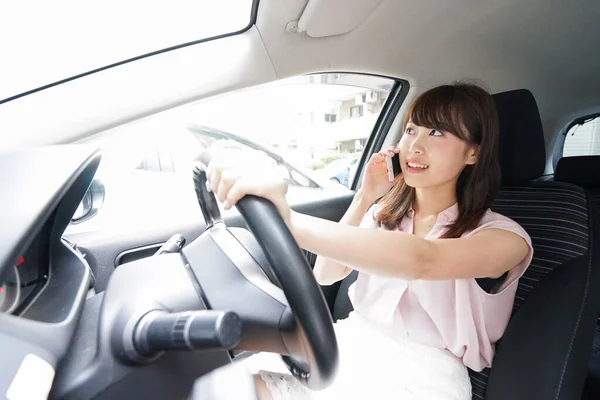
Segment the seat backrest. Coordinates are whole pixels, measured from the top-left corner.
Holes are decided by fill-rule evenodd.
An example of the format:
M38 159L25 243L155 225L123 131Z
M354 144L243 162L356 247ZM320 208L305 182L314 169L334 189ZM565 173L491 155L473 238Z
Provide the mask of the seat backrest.
M531 235L535 255L531 264L519 282L515 300L513 316L502 340L498 343L493 368L478 372L470 371L474 399L529 399L533 398L572 399L580 397L586 374L587 362L600 302L600 270L591 268L599 254L592 246L592 236L597 235L592 227L594 209L591 198L580 187L560 182L529 182L542 174L545 166L545 152L541 121L535 100L529 91L518 90L494 95L501 122L501 162L503 177L503 187L491 209L515 220ZM341 283L334 307L334 319L345 318L352 308L347 295L347 289L358 274L353 273Z
M570 183L581 186L590 192L594 198L598 206L600 206L600 156L591 156L578 156L561 158L556 167L554 174L554 180L557 181Z

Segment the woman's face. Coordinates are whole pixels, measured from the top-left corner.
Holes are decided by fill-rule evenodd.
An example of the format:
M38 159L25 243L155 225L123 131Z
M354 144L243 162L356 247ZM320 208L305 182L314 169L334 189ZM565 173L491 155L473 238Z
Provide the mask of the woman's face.
M409 121L399 144L400 152L400 160L405 182L410 186L416 188L427 188L434 187L457 181L458 177L466 165L474 164L476 160L476 146L472 146L451 133L438 131L430 128L418 126Z

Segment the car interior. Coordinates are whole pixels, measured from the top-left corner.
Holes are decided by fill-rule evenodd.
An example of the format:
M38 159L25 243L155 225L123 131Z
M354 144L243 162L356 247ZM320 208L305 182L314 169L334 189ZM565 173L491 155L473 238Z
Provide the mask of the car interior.
M351 204L370 155L399 141L406 112L418 95L439 84L465 80L483 83L492 93L499 114L502 187L491 208L519 223L532 238L534 258L518 284L511 321L497 346L492 368L470 372L473 399L600 399L600 51L600 5L589 0L573 3L544 0L488 2L458 0L453 2L388 0L229 0L218 6L223 22L236 13L243 16L241 25L225 24L205 8L200 15L168 5L143 19L144 9L134 10L131 18L114 19L113 30L124 27L118 36L105 27L86 42L86 29L65 31L87 43L86 51L40 27L33 40L24 40L27 24L11 24L11 46L0 47L11 62L1 67L0 82L0 352L3 358L0 395L10 399L124 399L128 398L257 399L253 380L234 366L256 352L279 353L293 376L309 388L320 390L333 382L340 362L333 324L353 311L347 292L358 272L330 286L319 286L311 272L317 256L300 248L272 204L248 195L232 210L224 211L206 185L207 154L191 154L184 174L155 171L143 175L138 162L135 171L116 169L118 183L99 177L106 153L96 138L116 137L134 125L143 131L161 117L189 125L185 133L209 132L214 137L236 138L266 151L298 179L294 181L303 195L289 200L296 211L338 222ZM351 110L346 113L342 99L336 116L326 110L326 127L359 124L371 108L373 122L362 135L337 140L336 149L359 157L344 189L314 183L302 189L302 181L314 179L285 158L282 148L245 137L246 113L233 107L225 111L236 132L209 125L210 112L188 122L197 106L273 84L291 88L290 78L337 86L349 75L348 87L370 87L368 95L343 94L351 99ZM269 118L257 117L258 127L283 132L273 110ZM108 10L84 16L92 27L102 18L127 14ZM64 9L46 9L44 22L55 26ZM20 22L30 11L14 8L0 14ZM386 85L377 96L367 80L385 78ZM149 25L153 35L119 36ZM146 40L150 43L126 53L116 43L132 45ZM163 124L166 146L173 144L170 127ZM114 50L112 58L99 58L100 50ZM164 149L151 149L158 161ZM184 29L184 39L170 32ZM290 97L276 102L299 103Z

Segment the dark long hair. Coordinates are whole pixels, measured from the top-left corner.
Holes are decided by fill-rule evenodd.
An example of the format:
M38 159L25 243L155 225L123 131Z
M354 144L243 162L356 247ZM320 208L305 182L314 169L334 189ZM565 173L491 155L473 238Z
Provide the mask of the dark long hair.
M499 124L496 106L490 94L480 86L472 83L460 82L436 87L420 95L412 105L406 115L404 128L410 119L416 125L451 133L469 144L478 145L477 160L475 164L465 166L458 178L456 189L456 197L458 205L458 216L454 222L449 224L443 238L457 238L476 227L497 194L500 184L500 171L498 151L499 133ZM391 230L399 227L401 221L410 208L415 199L415 188L409 186L402 180L377 202L382 206L376 217L377 224Z

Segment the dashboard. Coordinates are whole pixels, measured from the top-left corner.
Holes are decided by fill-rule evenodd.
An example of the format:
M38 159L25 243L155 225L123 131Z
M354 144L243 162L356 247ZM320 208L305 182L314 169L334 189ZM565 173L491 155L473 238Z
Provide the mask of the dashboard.
M14 266L10 266L4 281L0 287L0 312L18 315L22 314L34 301L48 280L49 274L49 228L50 224L46 224L35 238L27 250L18 259Z
M0 352L3 357L3 367L0 373L0 393L9 398L37 398L47 396L51 388L56 368L67 352L78 322L86 297L90 294L92 279L91 270L82 253L61 236L92 180L101 156L92 148L80 146L57 146L43 148L0 152L0 200Z
M280 287L274 285L263 271L269 271L267 259L253 235L245 229L222 226L210 231L199 217L194 224L201 234L178 253L144 257L118 265L110 264L111 274L105 288L97 293L92 267L99 257L65 234L74 214L93 181L101 157L96 149L77 144L13 151L0 151L0 351L3 363L0 372L0 395L12 399L54 398L59 399L186 399L196 379L233 362L231 350L248 351L266 351L298 357L305 357L305 347L291 308Z
M104 291L97 293L94 288L94 274L86 258L95 256L68 239L65 234L73 216L92 183L101 158L97 149L82 145L68 145L0 152L0 352L3 366L0 370L0 397L20 399L55 398L61 399L168 398L184 398L197 378L232 361L226 348L204 352L201 356L193 352L179 351L160 353L154 362L132 360L130 344L136 337L126 335L133 323L144 316L149 310L164 309L174 313L207 310L180 254L173 254L143 259L115 269L110 284ZM207 318L214 314L204 313Z

